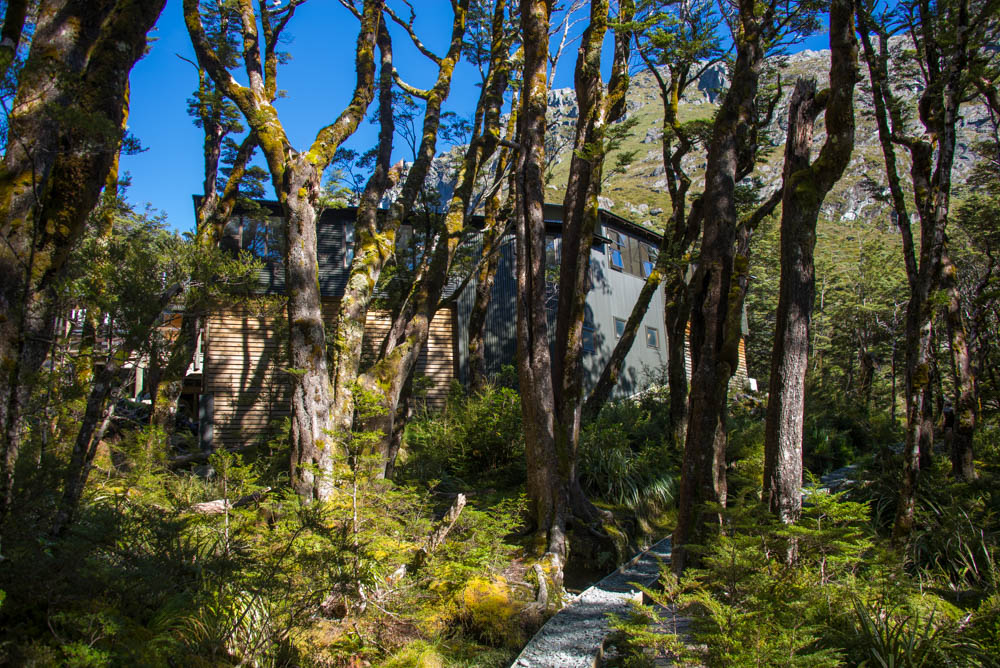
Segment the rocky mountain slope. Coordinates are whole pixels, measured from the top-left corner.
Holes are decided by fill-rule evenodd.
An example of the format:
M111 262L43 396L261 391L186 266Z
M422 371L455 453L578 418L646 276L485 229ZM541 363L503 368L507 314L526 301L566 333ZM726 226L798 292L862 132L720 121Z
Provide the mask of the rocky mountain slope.
M601 206L632 221L660 230L670 209L662 160L662 104L655 78L644 68L633 75L628 97L628 118L635 119L635 127L618 151L635 153L635 159L623 173L611 175L604 184ZM856 147L845 175L825 201L822 217L828 221L887 221L888 212L883 161L868 91L867 69L862 62L859 69L862 79L856 90ZM752 176L766 198L781 181L788 101L798 77L815 77L821 89L828 82L829 52L805 50L772 63L773 72L780 72L783 92L768 132L774 145L764 153ZM548 117L553 146L547 200L562 202L570 160L571 143L578 114L573 89L550 90ZM681 103L680 115L683 121L711 118L728 83L725 65L719 64L708 69ZM991 130L989 115L984 105L972 104L963 107L953 182L960 185L976 159L970 147L978 139L984 139ZM446 197L452 190L457 149L437 160L428 181ZM897 93L914 104L923 87L917 77L897 69L894 84ZM683 162L693 180L691 194L701 191L706 160L704 150L694 150ZM818 118L814 140L816 152L826 138L822 116ZM900 172L906 178L909 165L905 152L898 151ZM904 43L895 40L894 50L901 49ZM919 131L917 120L913 120L913 131Z
M662 228L662 218L670 213L662 163L661 136L662 105L656 80L645 70L633 76L628 98L629 116L638 120L635 129L620 150L636 152L635 160L624 173L612 176L603 188L602 206L624 217L654 228ZM826 199L822 216L830 221L881 220L889 214L882 197L886 195L884 166L868 90L867 68L861 65L862 80L856 90L856 146L851 162L842 179ZM806 51L786 57L775 69L782 75L782 95L769 130L773 145L766 153L751 178L758 180L765 196L780 185L788 114L787 106L795 81L801 77L816 77L820 88L828 84L829 51ZM556 158L550 183L551 199L561 201L569 163L569 148L576 116L575 95L570 88L550 92L550 119L568 141ZM960 185L976 159L970 147L977 141L984 139L991 130L989 115L984 105L973 104L963 107L953 180ZM682 120L710 119L728 80L722 64L711 67L699 80L695 89L683 99L681 107ZM694 181L691 190L694 194L702 189L705 164L705 151L693 151L684 163ZM896 92L915 103L923 87L917 78L896 72ZM816 152L826 138L822 116L818 119L814 142ZM900 152L900 171L906 174L909 164L905 152Z

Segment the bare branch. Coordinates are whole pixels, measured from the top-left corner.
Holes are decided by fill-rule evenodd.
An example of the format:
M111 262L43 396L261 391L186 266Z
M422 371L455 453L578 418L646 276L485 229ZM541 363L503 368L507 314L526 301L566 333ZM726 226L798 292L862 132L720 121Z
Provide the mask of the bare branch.
M421 41L416 34L413 28L413 23L415 16L412 6L410 6L411 13L409 21L403 21L387 4L384 9L391 19L399 25L406 31L414 45L419 51L433 62L439 66L441 65L441 58L428 49Z

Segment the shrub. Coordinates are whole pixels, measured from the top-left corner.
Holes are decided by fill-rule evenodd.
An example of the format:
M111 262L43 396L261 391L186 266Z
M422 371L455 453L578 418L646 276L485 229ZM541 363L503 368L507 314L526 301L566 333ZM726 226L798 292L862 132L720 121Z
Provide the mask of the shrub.
M452 491L466 491L478 485L498 485L506 487L519 483L524 478L524 441L521 419L520 396L514 389L488 384L479 394L467 395L463 392L452 393L444 410L439 413L426 412L413 419L407 427L405 437L406 457L402 464L400 473L401 479L416 480L440 479Z
M612 402L605 406L597 417L583 427L580 441L579 460L580 481L586 492L594 498L641 513L657 512L673 505L677 489L677 456L669 442L662 399L651 394L639 401L627 400Z

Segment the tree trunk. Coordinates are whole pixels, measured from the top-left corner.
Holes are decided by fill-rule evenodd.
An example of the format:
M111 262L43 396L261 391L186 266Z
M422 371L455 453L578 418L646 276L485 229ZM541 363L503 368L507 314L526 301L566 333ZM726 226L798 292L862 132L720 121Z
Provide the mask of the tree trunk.
M151 423L165 430L168 435L175 431L178 402L182 392L187 371L195 356L199 323L199 318L193 314L185 312L181 316L181 323L174 340L169 342L169 352L166 363L162 368L160 382L153 404Z
M384 222L379 224L376 207L395 174L382 175L377 171L363 193L364 219L360 207L357 229L357 249L348 284L341 302L336 338L338 346L334 378L337 397L334 407L334 418L342 437L349 438L354 419L354 393L356 380L382 396L386 414L368 421L365 428L380 430L382 434L379 444L384 465L397 403L407 374L405 354L414 350L410 344L390 361L381 362L382 368L370 371L359 378L360 363L365 321L376 283L384 265L394 253L397 229L406 220L423 185L434 156L441 115L441 108L449 93L453 70L460 56L469 0L463 0L455 6L449 52L438 63L438 76L430 91L419 91L408 86L405 90L426 100L421 142L416 159L408 172L399 197L394 201ZM392 124L391 85L380 87L380 110L383 125L379 148L380 162L391 154ZM380 46L389 44L387 32L380 36ZM383 72L387 56L391 64L391 52L383 51ZM425 324L428 329L433 311Z
M494 191L485 204L482 252L486 257L476 276L474 301L469 318L469 357L470 389L475 393L483 391L487 380L485 342L485 327L497 271L500 263L500 248L509 229L506 219L510 216L510 208L501 205L499 184L511 158L511 149L506 144L501 148L495 167L496 182ZM515 140L517 117L517 99L515 95L511 108L505 133L507 141ZM507 196L508 203L514 197L515 185L511 181Z
M503 97L508 85L511 38L504 32L505 2L499 0L494 4L490 65L476 109L474 132L458 174L456 189L448 204L443 227L437 238L426 270L419 275L399 310L380 350L380 358L369 373L364 375L363 382L371 391L381 390L384 412L370 421L370 426L382 433L380 448L386 463L386 470L391 470L394 457L391 447L400 400L429 336L431 322L439 308L466 222L474 187L482 167L494 152L498 144ZM452 53L456 59L464 28L464 22L455 21Z
M896 543L905 540L913 526L921 452L929 450L933 428L924 391L930 384L932 297L939 286L951 190L951 172L954 161L960 103L966 98L966 73L972 52L980 46L971 43L969 4L962 2L942 8L940 15L931 16L925 3L917 8L921 15L920 30L909 35L919 46L917 53L922 62L921 70L928 79L918 105L919 116L926 133L934 138L933 144L924 137L909 136L902 117L903 107L890 88L888 29L873 24L870 7L858 6L859 26L871 79L876 122L892 201L901 235L910 290L905 323L904 378L907 419L903 472L893 534ZM920 220L919 257L916 251L906 201L897 169L894 144L908 149L911 161L910 172L916 210ZM874 49L871 38L873 32L879 38L879 50ZM938 31L949 36L938 40Z
M392 479L396 469L396 461L401 447L406 426L413 414L413 384L416 369L416 365L412 365L409 376L405 380L398 402L397 413L393 422L387 451L384 475L385 479Z
M974 462L973 440L977 419L977 396L960 296L957 286L957 269L946 253L942 256L943 270L943 285L949 299L946 309L948 334L950 342L952 379L955 390L954 407L950 454L952 465L952 474L955 478L968 481L977 478Z
M734 267L737 220L735 189L741 157L751 149L746 143L752 134L750 126L757 96L760 71L764 58L760 32L761 27L752 1L741 0L739 4L740 38L736 41L737 55L730 87L716 116L709 145L703 208L703 236L699 263L692 280L691 349L693 369L689 399L689 418L682 466L678 518L673 538L674 552L672 563L675 572L680 573L693 559L686 546L703 542L721 522L721 515L704 504L725 505L727 489L725 468L726 436L725 415L729 381L738 366L738 346L726 345L739 335L741 313L731 313L729 291L736 278Z
M293 487L305 499L325 500L332 493L337 433L333 413L335 393L327 362L327 349L318 276L316 229L322 172L332 161L338 148L356 130L374 96L374 47L382 22L383 0L364 0L361 10L353 9L361 24L355 48L356 83L350 103L333 123L320 129L307 152L294 151L273 105L278 95L277 81L278 49L281 33L298 5L291 4L280 19L272 16L265 3L259 3L257 12L246 2L242 13L243 61L249 85L240 85L229 72L225 60L215 51L205 32L198 0L182 0L185 21L199 64L212 79L217 89L239 107L265 157L273 185L284 213L285 285L288 300L290 373L292 380L291 474Z
M338 450L336 440L336 426L332 418L333 394L326 354L326 338L318 279L317 234L317 215L315 205L319 198L322 173L303 156L294 156L285 166L285 180L280 197L283 201L286 252L285 257L285 286L289 324L289 356L294 380L292 394L292 478L295 489L302 497L323 500L329 497L333 490L334 457Z
M667 353L668 365L667 374L669 398L669 422L670 436L674 447L680 450L685 442L688 423L688 402L687 337L691 308L687 284L679 270L664 287L666 295L665 312L665 328L667 335Z
M31 381L44 361L55 315L50 287L59 280L70 252L79 240L118 150L130 69L146 48L146 36L163 8L164 0L141 2L134 0L51 0L40 4L27 64L19 75L18 88L9 120L7 146L0 175L0 226L4 242L0 247L0 309L9 316L0 325L0 452L0 520L6 515L12 499L14 471L22 432L22 420ZM54 108L70 109L80 120L62 123L50 112ZM8 17L16 10L17 1L8 7Z
M825 197L847 167L854 144L853 90L856 78L857 56L852 5L850 0L833 0L830 11L831 71L829 89L817 95L815 79L799 79L789 101L789 120L785 154L781 231L781 270L774 345L772 353L765 432L763 495L771 510L783 523L796 522L801 509L802 458L805 400L805 385L810 337L810 324L815 294L814 252L819 211ZM825 108L827 138L815 163L809 164L815 118Z
M95 376L71 456L71 460L65 478L62 498L51 529L52 535L60 535L71 523L79 505L99 443L103 437L114 411L115 403L111 396L119 390L122 354L109 356L105 365Z
M536 533L535 549L550 555L557 572L561 574L568 552L566 529L570 508L569 479L556 450L554 390L546 313L544 191L546 109L548 92L546 74L548 36L553 0L520 0L522 40L524 46L523 85L519 118L521 151L518 156L517 176L516 251L518 374L521 393L527 464L527 490L530 514Z

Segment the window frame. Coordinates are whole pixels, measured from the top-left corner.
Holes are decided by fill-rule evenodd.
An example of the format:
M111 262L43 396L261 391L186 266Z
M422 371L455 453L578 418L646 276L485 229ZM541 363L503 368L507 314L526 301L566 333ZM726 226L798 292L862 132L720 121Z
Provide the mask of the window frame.
M610 249L609 256L609 267L618 271L624 271L624 262L621 249L614 247ZM618 262L614 262L616 255Z
M627 325L627 320L617 317L613 317L614 331L616 340L621 339L625 332ZM619 331L619 322L621 325L621 331Z
M658 328L646 325L646 344L648 348L653 349L660 350L659 343L659 333ZM650 341L649 339L651 332L655 338L655 345L650 345Z

